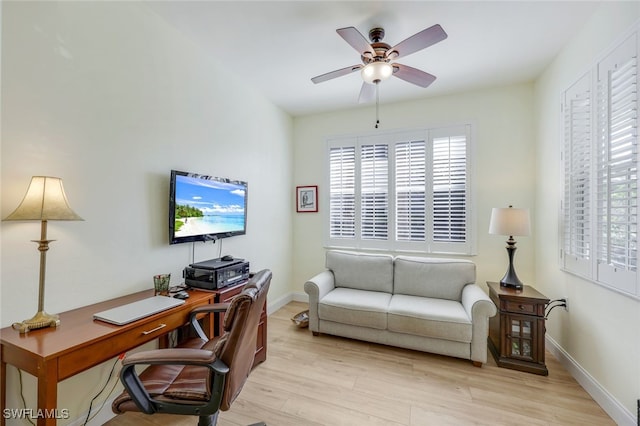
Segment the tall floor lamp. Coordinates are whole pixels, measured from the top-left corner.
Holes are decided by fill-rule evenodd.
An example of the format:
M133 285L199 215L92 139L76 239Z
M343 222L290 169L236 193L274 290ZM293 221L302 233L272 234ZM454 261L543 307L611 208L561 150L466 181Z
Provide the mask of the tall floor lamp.
M509 236L506 249L508 253L509 261L509 266L505 275L500 281L501 286L519 289L523 289L523 284L518 277L513 266L513 261L516 249L516 242L512 236L526 236L530 235L530 217L528 209L516 208L510 206L507 208L493 208L492 211L489 229L490 234Z
M57 326L61 323L57 314L49 314L44 311L44 300L46 257L50 242L55 240L47 240L47 221L52 220L84 220L69 207L61 179L56 177L34 176L22 201L15 211L2 220L17 221L37 220L41 221L41 235L40 240L31 240L37 243L40 256L38 311L33 317L22 322L13 324L13 328L24 334L30 330L51 326Z

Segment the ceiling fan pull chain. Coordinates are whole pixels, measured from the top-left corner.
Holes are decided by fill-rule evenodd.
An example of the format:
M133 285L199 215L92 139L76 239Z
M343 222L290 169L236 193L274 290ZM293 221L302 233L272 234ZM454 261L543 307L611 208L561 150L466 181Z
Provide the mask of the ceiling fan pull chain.
M376 121L375 128L377 129L379 126L379 83L376 83Z

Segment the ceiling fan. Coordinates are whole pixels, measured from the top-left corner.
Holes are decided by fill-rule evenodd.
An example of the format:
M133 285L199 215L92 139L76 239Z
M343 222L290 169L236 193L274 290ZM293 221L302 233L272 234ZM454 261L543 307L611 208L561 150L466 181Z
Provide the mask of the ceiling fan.
M352 27L337 29L337 33L361 55L362 64L357 64L320 75L312 78L312 82L316 84L361 70L361 74L364 81L359 96L359 102L367 102L373 100L377 85L388 78L394 76L413 84L425 88L435 81L435 76L421 70L397 63L391 63L397 59L411 54L435 44L447 38L447 34L440 25L436 24L417 33L392 47L388 43L382 42L385 32L383 28L374 28L369 31L370 44L366 39L356 28Z

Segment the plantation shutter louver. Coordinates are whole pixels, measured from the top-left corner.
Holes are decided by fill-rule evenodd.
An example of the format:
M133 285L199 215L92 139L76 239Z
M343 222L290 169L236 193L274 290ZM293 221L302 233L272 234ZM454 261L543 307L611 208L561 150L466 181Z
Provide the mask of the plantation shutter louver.
M433 139L433 177L432 192L433 241L446 242L464 242L466 238L466 217L467 159L466 146L467 142L465 134L460 136L440 137Z
M593 110L592 105L591 82L588 73L565 92L563 104L565 145L564 150L564 190L563 213L564 230L563 249L563 266L569 270L584 275L588 275L590 266L591 248L591 188L592 128L591 123Z
M597 97L597 218L597 279L601 282L628 292L636 293L637 247L637 90L637 50L635 36L630 38L598 65Z
M389 190L388 186L389 178L388 164L389 156L389 149L387 145L383 144L377 144L373 145L363 145L361 148L361 238L364 240L388 240L388 196Z
M426 197L425 193L426 187L426 162L425 141L412 141L410 142L400 142L395 145L395 170L396 192L396 240L401 241L426 241Z

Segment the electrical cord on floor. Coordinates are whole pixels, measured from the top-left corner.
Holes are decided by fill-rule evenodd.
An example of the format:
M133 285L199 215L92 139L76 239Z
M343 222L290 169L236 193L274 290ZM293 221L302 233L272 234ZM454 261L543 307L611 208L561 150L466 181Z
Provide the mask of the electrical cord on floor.
M106 399L105 399L100 407L93 416L90 417L93 403L102 393L105 389L113 376L114 371L116 366L119 362L124 356L122 353L115 361L110 371L107 379L105 383L98 393L94 396L90 402L89 407L85 421L82 426L86 426L88 422L96 416L104 406ZM110 396L118 382L116 382L107 396Z

